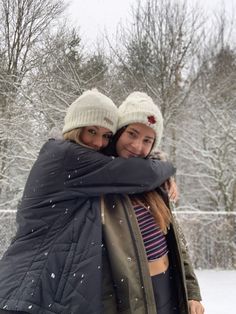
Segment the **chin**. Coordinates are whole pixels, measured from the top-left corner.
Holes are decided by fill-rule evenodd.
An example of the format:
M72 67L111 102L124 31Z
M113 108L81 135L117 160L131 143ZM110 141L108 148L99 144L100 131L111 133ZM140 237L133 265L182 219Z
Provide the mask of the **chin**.
M131 157L127 154L122 154L120 155L118 156L120 157L125 158L129 158Z

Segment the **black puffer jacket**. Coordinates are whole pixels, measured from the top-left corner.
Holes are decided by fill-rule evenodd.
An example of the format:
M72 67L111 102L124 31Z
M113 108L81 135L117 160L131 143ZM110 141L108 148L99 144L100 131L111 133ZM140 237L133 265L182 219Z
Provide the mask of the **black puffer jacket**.
M38 314L60 313L64 314L77 313L90 314L101 313L101 239L100 198L101 194L118 193L134 193L150 190L159 185L174 173L174 168L170 163L136 158L127 159L108 157L89 149L68 141L49 140L42 148L28 178L20 207L17 214L18 229L16 236L0 262L0 308L8 310L15 310Z

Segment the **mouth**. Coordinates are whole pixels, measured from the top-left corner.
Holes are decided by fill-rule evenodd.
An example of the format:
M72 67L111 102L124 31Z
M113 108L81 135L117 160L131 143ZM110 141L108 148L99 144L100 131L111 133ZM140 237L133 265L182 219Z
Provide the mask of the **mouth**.
M139 155L132 152L126 149L127 154L128 152L129 157L139 157Z

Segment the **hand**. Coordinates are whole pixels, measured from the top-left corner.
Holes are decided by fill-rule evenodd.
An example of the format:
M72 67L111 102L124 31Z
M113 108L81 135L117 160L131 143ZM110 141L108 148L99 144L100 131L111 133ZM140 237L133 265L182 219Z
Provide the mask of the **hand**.
M171 201L175 203L177 202L179 198L179 194L177 185L174 178L173 179L172 177L168 179L165 183L165 189L167 190L170 200Z
M149 156L149 158L153 159L157 159L162 161L166 161L168 160L168 156L165 152L161 151L154 151L156 152L152 152Z
M199 301L193 300L189 300L188 303L189 310L190 314L202 314L206 311L205 310L203 306Z

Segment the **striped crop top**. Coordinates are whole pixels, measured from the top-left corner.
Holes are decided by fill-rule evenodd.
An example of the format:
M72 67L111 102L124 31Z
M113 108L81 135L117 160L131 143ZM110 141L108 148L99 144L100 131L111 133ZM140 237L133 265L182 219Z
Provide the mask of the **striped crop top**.
M153 216L148 210L148 209L141 205L133 205L136 216L141 233L143 240L145 248L148 261L152 261L159 258L168 253L168 250L166 238L162 231L157 224Z

